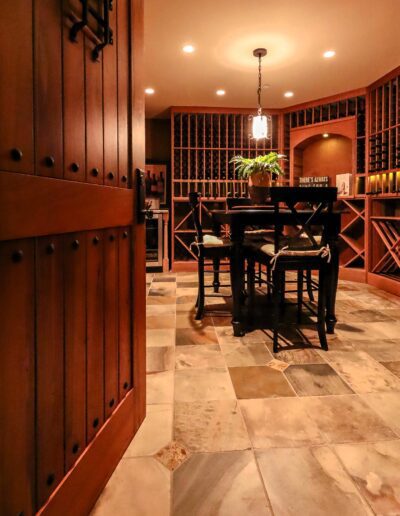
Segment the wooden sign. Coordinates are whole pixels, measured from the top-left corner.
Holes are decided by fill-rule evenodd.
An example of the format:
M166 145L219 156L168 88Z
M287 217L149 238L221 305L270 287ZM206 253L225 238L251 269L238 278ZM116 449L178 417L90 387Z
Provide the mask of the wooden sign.
M327 176L306 176L302 177L299 177L299 186L302 187L325 187L329 186L329 177Z

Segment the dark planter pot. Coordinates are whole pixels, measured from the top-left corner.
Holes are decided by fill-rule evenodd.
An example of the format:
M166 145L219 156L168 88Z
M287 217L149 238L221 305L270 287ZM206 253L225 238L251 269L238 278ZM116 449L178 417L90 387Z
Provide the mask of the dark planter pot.
M256 205L261 205L266 204L269 199L270 195L270 187L268 186L261 186L249 185L248 189L250 198L253 204Z

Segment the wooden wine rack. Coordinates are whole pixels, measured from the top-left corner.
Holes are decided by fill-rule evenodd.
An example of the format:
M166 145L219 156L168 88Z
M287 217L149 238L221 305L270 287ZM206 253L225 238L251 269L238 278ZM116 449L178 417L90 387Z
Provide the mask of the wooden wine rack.
M209 209L224 208L227 195L239 197L248 195L248 181L238 179L235 167L230 161L232 157L239 154L250 158L273 151L282 153L282 145L280 139L280 117L278 112L271 112L270 139L258 141L251 138L251 122L248 115L255 113L245 110L227 110L199 108L172 108L171 117L172 163L172 259L175 268L179 268L179 262L186 262L196 258L189 245L194 241L195 230L192 223L188 202L188 192L195 191L202 193L199 206L201 222L206 232L211 231Z
M339 238L340 264L342 268L355 268L365 270L366 249L365 230L366 211L364 199L347 199L343 198L338 201L335 209L342 211L342 226Z
M400 67L372 85L369 89L369 126L370 132L368 140L368 177L367 186L369 221L369 231L368 235L370 252L368 279L370 283L398 294L400 293L400 90Z
M372 273L388 275L390 277L394 276L399 280L400 262L400 218L396 217L371 217L372 227L383 243L385 247L383 255L379 259L374 265L372 269Z
M396 76L371 91L370 96L370 113L371 115L369 145L369 173L390 172L395 172L400 166L400 97L399 93L400 77Z
M322 103L287 112L284 116L284 151L289 157L290 143L290 130L317 124L321 124L350 117L356 117L357 144L356 157L356 169L357 177L364 176L365 172L366 136L366 99L364 94L347 98L338 99L332 102ZM357 194L362 195L365 193L364 187L364 181L356 181L355 190ZM289 167L289 162L285 165Z

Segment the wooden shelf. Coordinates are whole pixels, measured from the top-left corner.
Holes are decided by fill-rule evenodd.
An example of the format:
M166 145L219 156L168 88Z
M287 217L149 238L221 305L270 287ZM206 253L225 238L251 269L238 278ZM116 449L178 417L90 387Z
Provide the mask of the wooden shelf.
M370 220L378 220L376 221L385 220L389 220L396 221L400 220L400 218L395 216L371 216Z
M239 153L250 151L259 150L263 150L263 151L267 150L267 152L273 151L278 152L278 148L270 148L260 147L254 146L256 147L246 147L248 148L240 147L236 148L236 147L232 148L228 147L174 147L174 150L185 150L208 151L226 151L241 152Z

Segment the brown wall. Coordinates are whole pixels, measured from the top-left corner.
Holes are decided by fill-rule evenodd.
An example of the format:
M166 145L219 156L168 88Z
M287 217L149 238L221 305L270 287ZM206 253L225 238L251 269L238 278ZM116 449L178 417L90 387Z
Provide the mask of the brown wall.
M352 143L350 139L340 136L332 136L326 139L322 138L312 142L303 149L302 164L302 176L329 176L334 178L336 174L352 172Z
M170 119L146 119L145 124L145 155L146 163L151 164L167 164L166 179L166 189L167 193L166 200L167 208L170 204L171 178L170 170L171 156L171 124Z
M169 164L171 158L170 119L146 119L146 141L145 145L146 149L146 162L163 163Z

